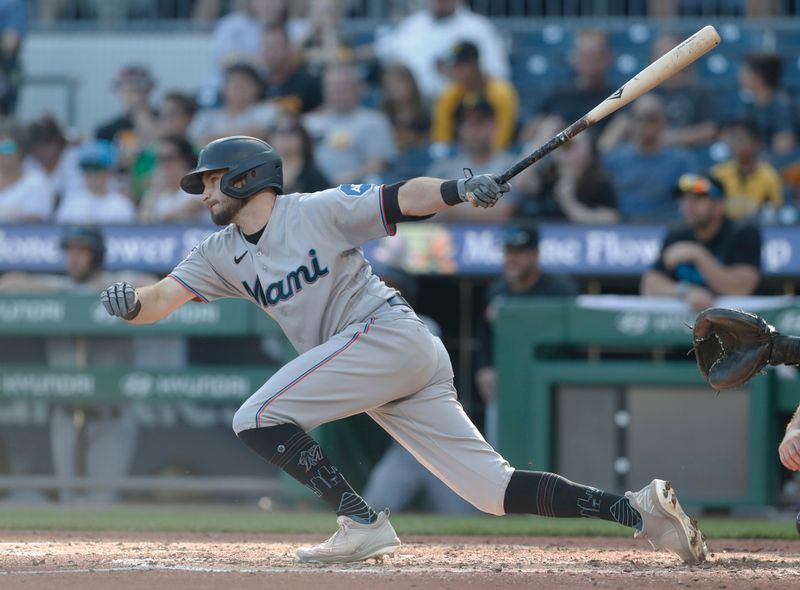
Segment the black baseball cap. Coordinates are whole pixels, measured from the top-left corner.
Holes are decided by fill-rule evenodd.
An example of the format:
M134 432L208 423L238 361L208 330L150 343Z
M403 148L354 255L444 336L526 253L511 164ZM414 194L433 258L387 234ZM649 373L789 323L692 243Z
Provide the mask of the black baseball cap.
M539 234L538 229L534 226L515 225L506 226L503 233L502 240L504 248L521 250L524 249L534 249L538 248L539 240Z
M446 57L444 61L449 64L472 62L477 62L479 59L479 51L477 46L473 43L469 41L461 41L452 47L450 54Z
M477 113L493 118L495 114L494 108L484 94L467 93L465 94L455 112L455 121L460 122L467 113Z

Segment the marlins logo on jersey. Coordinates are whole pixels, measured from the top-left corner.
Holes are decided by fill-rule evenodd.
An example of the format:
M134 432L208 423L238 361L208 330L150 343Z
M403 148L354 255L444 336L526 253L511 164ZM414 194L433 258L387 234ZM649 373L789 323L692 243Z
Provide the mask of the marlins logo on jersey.
M360 196L368 192L372 189L374 185L370 184L342 184L344 185L339 185L338 190L347 196Z
M242 281L245 291L258 303L264 307L270 306L289 299L295 294L301 291L303 287L303 283L312 284L329 273L328 267L321 268L315 249L310 249L308 254L311 259L311 269L305 265L299 265L296 270L289 272L284 279L269 284L265 290L258 276L252 288L247 281Z

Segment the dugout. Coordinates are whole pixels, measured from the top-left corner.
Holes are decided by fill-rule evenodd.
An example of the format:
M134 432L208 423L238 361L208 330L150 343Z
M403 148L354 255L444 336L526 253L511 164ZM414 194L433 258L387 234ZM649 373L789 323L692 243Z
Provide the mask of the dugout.
M774 503L781 468L777 455L779 414L792 411L800 400L796 376L781 376L774 368L752 379L744 389L716 393L702 381L691 354L691 323L695 314L679 302L631 297L580 297L574 302L510 300L499 309L495 355L498 374L500 428L499 449L514 464L524 468L549 471L621 493L655 477L671 479L682 489L682 503L714 509ZM779 328L792 334L797 314L788 298L739 298L717 304L758 311Z

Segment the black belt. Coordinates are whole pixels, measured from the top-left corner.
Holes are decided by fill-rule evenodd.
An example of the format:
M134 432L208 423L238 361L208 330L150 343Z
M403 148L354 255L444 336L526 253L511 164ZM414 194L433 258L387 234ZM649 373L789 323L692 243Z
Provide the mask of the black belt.
M398 294L396 294L391 297L387 299L387 303L391 306L405 306L411 308L407 301L401 296Z

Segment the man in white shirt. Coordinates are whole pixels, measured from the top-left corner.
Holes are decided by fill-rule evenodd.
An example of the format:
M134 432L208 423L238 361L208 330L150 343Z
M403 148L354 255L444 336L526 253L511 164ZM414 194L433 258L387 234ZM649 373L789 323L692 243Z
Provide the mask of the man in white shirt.
M112 188L113 172L116 162L115 152L111 143L103 140L93 140L81 146L79 154L79 162L87 187L66 193L55 214L55 222L60 223L84 224L129 223L136 221L136 209L130 199Z
M474 43L479 49L481 70L492 77L505 79L509 78L508 47L495 27L488 18L474 13L459 0L428 0L428 8L415 12L404 19L392 31L377 39L374 47L375 53L381 62L401 62L411 69L424 96L429 100L434 99L441 91L448 81L439 66L459 41L468 40Z
M10 120L2 120L0 124L0 223L44 222L50 219L54 203L54 195L51 185L44 173L34 169L29 169L23 166L24 157L23 132L17 124Z

